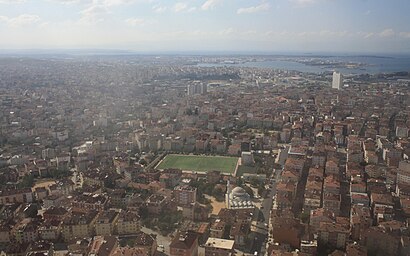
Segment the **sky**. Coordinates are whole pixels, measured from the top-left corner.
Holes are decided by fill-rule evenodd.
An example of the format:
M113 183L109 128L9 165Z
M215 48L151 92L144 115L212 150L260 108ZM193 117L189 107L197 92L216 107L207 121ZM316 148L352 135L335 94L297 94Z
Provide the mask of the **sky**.
M330 52L375 53L410 53L410 0L404 0L178 0L174 1L170 0L0 0L0 50L15 49L105 49L128 50L142 52L182 52L186 51L245 52Z

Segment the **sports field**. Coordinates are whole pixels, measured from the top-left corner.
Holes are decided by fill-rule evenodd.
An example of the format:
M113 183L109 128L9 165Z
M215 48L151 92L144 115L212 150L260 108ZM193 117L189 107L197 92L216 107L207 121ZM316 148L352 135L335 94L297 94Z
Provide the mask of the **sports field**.
M170 154L165 157L157 167L157 169L177 168L184 170L201 172L205 172L213 170L218 170L224 173L234 173L237 164L238 158L236 157L207 156L187 155L182 155Z

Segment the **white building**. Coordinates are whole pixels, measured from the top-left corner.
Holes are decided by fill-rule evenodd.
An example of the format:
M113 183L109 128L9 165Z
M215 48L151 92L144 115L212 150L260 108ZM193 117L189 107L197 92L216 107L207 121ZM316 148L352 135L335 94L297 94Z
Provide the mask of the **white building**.
M204 246L205 248L205 255L216 255L227 256L234 255L235 253L234 247L235 241L233 240L229 240L216 238L210 237L207 241Z
M332 88L340 90L342 88L343 84L343 75L342 77L341 73L337 72L333 72Z

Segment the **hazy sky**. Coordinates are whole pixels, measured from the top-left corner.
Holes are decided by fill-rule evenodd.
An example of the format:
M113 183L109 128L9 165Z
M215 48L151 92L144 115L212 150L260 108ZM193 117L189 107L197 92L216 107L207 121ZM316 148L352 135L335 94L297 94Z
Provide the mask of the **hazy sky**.
M289 51L368 52L410 52L410 0L188 0L184 1L158 0L0 0L0 49L43 48L87 48L116 49L144 51Z

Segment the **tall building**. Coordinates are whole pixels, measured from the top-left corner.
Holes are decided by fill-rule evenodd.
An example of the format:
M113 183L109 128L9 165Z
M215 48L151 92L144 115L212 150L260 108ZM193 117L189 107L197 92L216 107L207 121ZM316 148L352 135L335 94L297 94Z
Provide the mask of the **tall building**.
M343 84L343 77L341 73L337 72L333 72L332 88L340 90L342 88Z
M199 82L195 82L192 84L187 85L187 93L189 96L201 94L206 94L207 92L207 84L204 84Z
M176 186L174 189L174 196L176 200L177 205L186 206L196 203L196 195L197 189L188 185L182 185L180 186Z
M187 86L187 94L190 96L196 94L196 89L195 84L190 84L188 85Z

